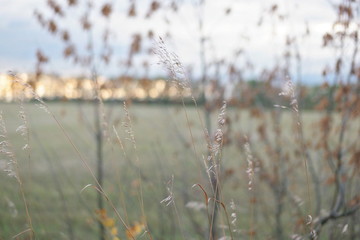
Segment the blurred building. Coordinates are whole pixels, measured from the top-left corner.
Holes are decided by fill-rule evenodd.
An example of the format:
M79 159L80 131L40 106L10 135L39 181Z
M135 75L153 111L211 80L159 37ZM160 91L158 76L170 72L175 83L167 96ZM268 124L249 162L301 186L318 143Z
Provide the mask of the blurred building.
M78 77L80 78L68 78L44 74L38 77L30 74L18 74L16 79L8 74L0 74L0 100L9 102L16 100L16 98L21 96L30 101L36 95L44 99L51 100L89 100L94 98L96 87L98 90L103 100L121 100L130 99L142 101L149 101L165 99L168 100L179 100L181 97L188 98L197 95L189 89L185 89L175 85L164 79L135 79L128 77L121 77L113 79L107 79L103 77L99 77L96 84L92 79Z

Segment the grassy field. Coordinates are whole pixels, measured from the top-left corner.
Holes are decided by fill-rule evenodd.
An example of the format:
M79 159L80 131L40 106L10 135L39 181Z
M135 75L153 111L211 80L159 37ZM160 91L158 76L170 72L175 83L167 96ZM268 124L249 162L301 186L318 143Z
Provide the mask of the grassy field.
M132 125L136 149L127 132L128 128L124 126L126 115L122 104L107 104L104 111L105 117L105 177L104 188L128 226L134 227L145 221L141 208L141 196L143 196L143 206L149 230L154 239L204 239L208 232L203 193L194 184L200 183L207 192L211 192L204 163L207 152L206 143L196 109L190 105L187 109L189 118L188 126L183 107L168 105L130 105L128 109L132 118ZM15 103L9 104L2 103L1 108L12 147L19 165L24 190L37 239L98 239L97 207L96 203L97 191L91 187L83 188L89 184L95 185L88 170L84 167L71 145L49 114L31 103L25 103L30 135L29 143L15 130L23 124L19 117L20 105ZM229 107L228 112L232 127L228 130L230 142L224 146L221 153L222 187L222 202L226 205L232 230L236 239L252 236L250 229L256 231L255 239L271 239L274 231L275 200L265 180L255 176L253 192L248 190L247 155L244 151L244 134L251 139L251 146L256 158L265 158L265 164L269 164L267 145L259 140L258 128L263 121L268 121L271 126L271 112L265 112L262 119L254 118L249 111ZM96 169L95 142L93 123L94 110L92 104L59 102L49 104L50 109L61 123L92 169ZM16 180L1 171L0 176L0 239L9 239L26 229L26 218L24 206ZM301 159L296 157L296 148L294 137L292 114L284 110L280 122L282 139L276 139L275 135L269 135L270 143L280 143L284 155L299 162L288 164L288 168L296 168L287 183L294 196L306 202L306 179ZM290 200L285 200L282 220L286 236L290 236L296 229L296 211ZM307 112L302 115L306 140L319 138L313 130L316 122L320 119L321 113ZM117 232L114 236L108 228L108 239L113 239L116 234L121 239L126 239L126 231L110 206L106 204L107 218L114 219ZM219 222L220 235L229 235L225 214L222 210ZM171 194L173 201L170 205L159 203ZM116 139L115 128L124 144L124 152ZM136 238L147 239L148 234L137 233ZM345 140L349 142L356 140L356 132ZM324 196L332 194L333 187L323 191ZM216 126L217 111L213 115L213 126ZM306 204L299 204L299 208L305 212ZM29 144L30 148L22 150L24 144ZM193 133L193 142L189 131L189 125ZM1 165L5 164L7 159L2 159ZM354 124L353 129L358 129L358 124ZM193 145L197 150L197 155L193 150ZM329 204L325 198L324 205ZM294 151L295 157L291 157Z

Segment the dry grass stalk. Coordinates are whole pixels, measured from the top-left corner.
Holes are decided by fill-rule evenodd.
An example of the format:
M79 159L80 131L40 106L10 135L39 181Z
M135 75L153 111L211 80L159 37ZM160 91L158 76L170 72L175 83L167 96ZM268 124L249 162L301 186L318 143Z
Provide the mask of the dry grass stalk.
M51 112L48 106L36 93L29 84L25 83L17 75L13 74L14 81L21 84L22 85L29 91L33 94L34 99L38 101L39 103L39 107L49 114L56 123L57 125L60 129L66 139L69 143L84 166L88 171L98 187L99 191L105 198L112 208L119 219L122 223L126 230L129 230L129 228L117 210L114 204L103 189L93 171L89 165L86 159L81 153L61 123L58 119L53 112ZM132 235L132 239L136 239L133 237Z
M125 112L125 121L122 123L128 136L127 140L129 140L132 144L133 148L135 152L136 163L138 171L139 189L139 202L141 210L142 218L144 222L145 226L146 232L150 239L152 239L151 233L149 229L145 212L144 203L142 184L142 172L140 166L140 159L138 154L136 141L135 136L133 129L132 119L126 103L124 100L123 107L123 108Z
M313 234L312 219L312 213L311 215L312 209L311 202L310 183L308 166L309 156L307 152L306 146L303 134L303 130L299 109L298 102L296 96L295 89L292 80L288 77L286 77L286 80L285 85L283 91L278 95L288 97L290 100L290 105L291 109L294 114L294 118L296 122L297 137L300 143L301 149L303 154L302 155L304 166L306 176L307 188L308 203L306 220L305 221L306 226L308 226L310 230L310 233Z
M167 186L166 188L169 195L167 197L160 201L160 203L163 203L167 205L165 206L173 205L176 217L177 217L177 219L181 234L183 239L186 239L184 234L183 225L180 219L180 217L175 201L174 192L173 194L174 175L172 175L171 179L167 182Z
M30 239L35 239L35 234L34 229L32 223L32 219L29 211L28 202L26 198L21 175L17 159L15 153L11 144L9 140L5 122L1 111L0 114L0 154L4 155L7 159L6 168L2 169L11 177L15 177L18 183L23 203L24 203L27 218L27 222L29 230L26 230L16 235L16 236L21 235L25 233L30 231Z

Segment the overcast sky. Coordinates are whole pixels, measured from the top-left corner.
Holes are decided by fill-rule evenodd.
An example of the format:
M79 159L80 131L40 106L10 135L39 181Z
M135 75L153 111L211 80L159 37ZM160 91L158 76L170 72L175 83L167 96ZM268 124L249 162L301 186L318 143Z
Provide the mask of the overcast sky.
M336 18L335 12L327 0L284 0L280 1L258 0L207 0L204 10L204 31L209 40L207 44L207 59L220 58L230 59L239 48L245 49L245 56L255 65L254 74L259 72L265 67L270 68L281 56L284 51L285 35L297 36L299 40L299 47L303 63L302 72L306 81L319 81L321 71L326 64L333 64L333 50L322 48L322 37L324 33L331 30L332 23ZM59 19L61 27L70 29L73 39L77 39L77 45L84 45L85 35L80 31L78 20L82 11L70 10L64 19L54 16L46 5L46 0L0 0L0 72L6 72L12 70L20 72L33 72L36 60L35 53L38 48L51 58L49 64L45 67L45 71L68 75L82 74L84 70L73 65L71 61L64 60L62 56L64 45L58 38L47 33L37 22L34 16L34 9L44 12L46 17ZM190 3L196 1L183 1L176 15L168 11L158 11L149 19L144 18L148 10L149 0L136 1L138 17L134 18L127 17L130 1L114 1L114 11L110 19L110 25L113 32L111 43L114 49L114 57L109 67L99 66L100 75L114 76L123 73L123 69L119 63L127 58L130 40L133 33L139 32L146 36L148 29L152 29L156 35L164 37L166 32L170 32L171 38L166 40L170 50L175 52L185 65L191 65L197 71L199 64L199 34L197 21L199 14L199 10ZM91 16L94 26L95 45L100 43L101 29L106 25L97 9ZM283 22L271 16L266 12L275 3L279 5L278 13L288 16ZM164 74L157 64L157 58L153 57L148 59L150 66L150 74L154 76ZM145 75L143 68L134 68L131 73L140 76ZM306 31L306 22L311 33L308 37L302 38ZM60 5L67 6L67 0L56 0ZM95 1L95 7L99 7L104 1ZM143 49L151 47L152 42L148 41ZM225 10L230 7L232 12L225 16ZM135 61L142 62L144 58L138 56ZM263 16L263 24L258 26L260 17ZM159 1L164 5L170 1ZM85 1L79 0L80 4Z

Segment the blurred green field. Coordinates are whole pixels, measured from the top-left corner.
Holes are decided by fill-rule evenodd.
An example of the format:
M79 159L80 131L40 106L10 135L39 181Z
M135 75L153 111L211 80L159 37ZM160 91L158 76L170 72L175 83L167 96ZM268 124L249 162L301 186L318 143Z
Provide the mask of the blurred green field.
M203 161L207 153L206 144L196 109L191 106L187 107L190 125L192 130L198 155L194 153L184 111L181 106L167 105L145 105L137 104L128 106L133 122L133 130L136 142L135 150L123 124L125 117L123 104L106 104L104 112L106 119L106 134L104 151L105 159L105 177L104 188L126 222L130 226L143 221L139 199L140 183L144 200L144 209L151 234L154 239L195 239L204 239L207 233L207 216L203 207L203 195L198 188L191 187L198 182L210 192L207 176ZM25 103L25 110L29 119L30 143L30 151L21 149L27 142L16 130L22 123L19 116L20 105L15 103L8 104L2 103L1 108L12 147L18 161L31 216L37 239L98 239L98 227L96 215L96 191L92 186L81 191L87 184L94 184L94 181L51 116L32 103ZM253 196L247 189L248 181L246 171L247 163L241 140L244 134L248 135L253 143L252 148L260 155L266 155L265 146L257 142L257 129L261 121L250 116L249 111L229 107L228 114L231 120L231 128L229 132L231 142L222 149L222 169L224 173L222 177L223 201L228 208L235 233L236 239L246 236L246 232L249 228L250 200ZM50 102L49 109L55 114L90 165L95 170L96 166L94 130L93 125L94 108L90 103ZM2 171L0 175L0 239L9 239L26 229L26 217L17 182ZM255 180L257 199L255 213L258 240L269 238L273 233L273 225L274 199L266 185ZM306 181L300 159L297 170L288 183L300 198L306 199ZM280 123L284 133L281 148L290 150L294 147L291 143L294 137L291 114L285 112ZM314 122L319 119L321 113L305 112L304 117L305 134L308 139L317 138L313 132ZM283 223L288 237L294 229L294 221L286 221L295 215L292 207L286 203ZM115 219L119 238L126 239L125 229L110 207L106 203L107 215ZM160 202L169 195L167 188L172 176L174 177L172 192L177 209L177 213L172 204L168 206ZM117 140L112 127L116 128L124 144L126 157ZM223 213L218 224L225 225L225 215ZM216 126L217 111L213 113L213 126ZM146 239L146 234L138 234L138 239ZM265 117L270 122L270 113L265 113ZM224 226L224 234L228 236L228 229ZM139 181L139 168L143 179ZM356 136L352 136L348 141L353 141ZM1 165L5 163L6 159L2 159Z

